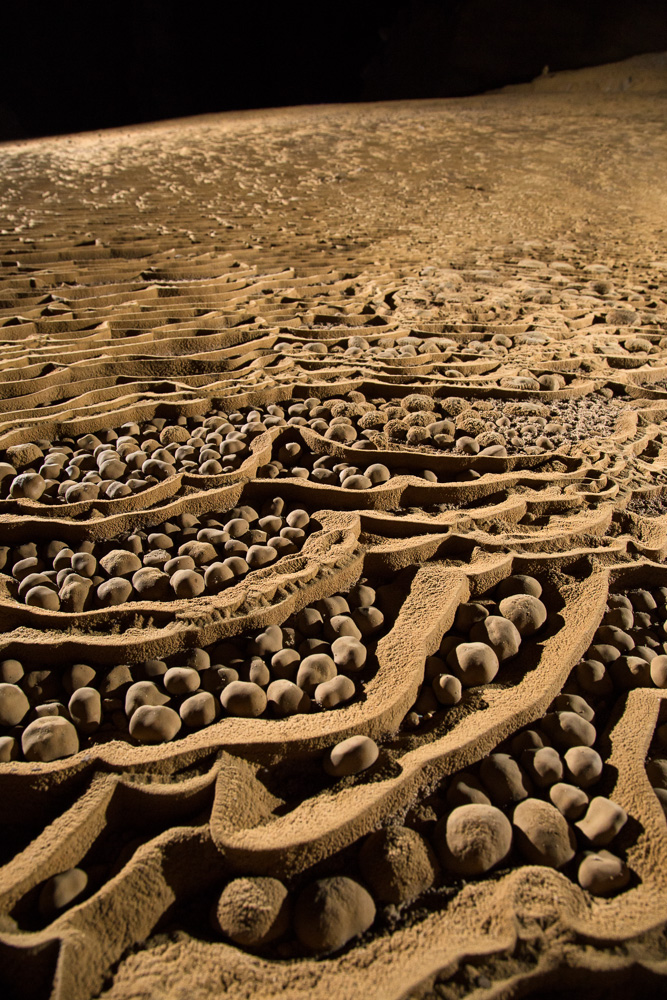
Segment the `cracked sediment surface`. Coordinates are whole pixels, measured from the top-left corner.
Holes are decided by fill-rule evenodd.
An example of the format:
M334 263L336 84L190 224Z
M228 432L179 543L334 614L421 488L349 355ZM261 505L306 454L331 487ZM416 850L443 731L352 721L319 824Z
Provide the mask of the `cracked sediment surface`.
M475 98L243 112L0 146L0 792L4 804L0 876L0 979L11 997L74 1000L191 997L408 1000L587 994L621 997L638 981L649 996L661 993L667 973L667 288L664 57L648 56Z

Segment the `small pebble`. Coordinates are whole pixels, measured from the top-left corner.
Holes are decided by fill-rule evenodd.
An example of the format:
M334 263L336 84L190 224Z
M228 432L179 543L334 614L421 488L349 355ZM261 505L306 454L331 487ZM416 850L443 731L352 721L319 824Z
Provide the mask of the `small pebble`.
M604 896L609 895L623 888L628 884L630 876L629 870L622 860L606 850L595 852L587 852L578 868L577 879L581 887L595 896Z
M376 743L370 738L363 735L358 735L349 738L336 745L324 756L324 771L332 777L342 777L356 774L371 767L379 757L379 749Z
M447 817L440 820L435 828L434 839L437 852L443 866L458 875L473 877L485 874L504 860L509 853L512 845L512 826L502 811L494 806L481 804L467 804L455 808Z
M575 825L594 847L605 847L611 842L627 821L627 813L617 804L604 797L596 797L591 800L586 813L582 820L578 821Z
M176 736L181 727L181 720L177 712L164 705L144 705L135 710L129 722L129 733L135 739L144 744L157 744L170 741Z
M290 902L287 888L279 880L268 877L245 877L233 879L226 885L219 898L215 911L215 922L219 930L234 943L246 947L260 947L278 939L287 931L290 920Z
M554 806L539 799L528 798L518 804L514 810L513 817L516 844L528 863L557 868L561 867L575 856L576 842L574 832L560 811Z
M334 952L368 929L375 921L376 909L372 897L359 883L345 876L335 876L316 881L302 890L296 901L294 916L294 928L300 943L313 952L320 953Z

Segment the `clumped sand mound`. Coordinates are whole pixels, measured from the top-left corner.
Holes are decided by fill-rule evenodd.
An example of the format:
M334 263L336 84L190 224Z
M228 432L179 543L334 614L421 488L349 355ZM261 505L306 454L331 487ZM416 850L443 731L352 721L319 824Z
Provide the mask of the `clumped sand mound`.
M578 70L550 73L547 66L542 75L529 84L504 88L504 92L522 92L527 89L537 93L580 94L616 94L631 93L657 95L667 93L667 53L651 53L632 57L615 63Z
M0 782L0 981L9 997L74 1000L184 997L405 1000L573 995L616 997L664 992L667 867L667 339L664 58L657 54L472 99L241 113L0 147Z

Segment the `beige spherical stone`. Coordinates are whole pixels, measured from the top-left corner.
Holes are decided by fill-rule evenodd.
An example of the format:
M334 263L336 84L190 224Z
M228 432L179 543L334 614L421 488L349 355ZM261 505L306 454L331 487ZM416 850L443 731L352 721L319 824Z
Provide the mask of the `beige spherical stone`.
M99 726L102 719L102 708L100 694L95 688L83 686L74 691L68 703L68 710L71 718L79 731L85 733L93 733Z
M630 876L629 870L622 860L606 850L595 852L586 853L579 867L577 877L580 886L585 890L596 896L605 896L624 888L628 883Z
M99 560L100 565L110 577L123 577L140 570L142 565L140 560L136 554L123 549L117 549L109 552Z
M290 918L290 906L288 890L279 880L268 877L244 877L231 880L222 891L215 910L215 922L219 930L237 945L253 948L262 946L278 939L288 930Z
M367 650L362 641L351 636L340 636L331 644L332 657L337 668L343 673L357 672L364 668L367 657Z
M222 562L217 561L210 564L206 569L204 575L205 588L214 593L218 592L230 583L235 577L234 573L230 567Z
M439 704L446 706L452 706L457 704L461 701L462 695L462 685L460 680L452 674L443 673L432 679L431 686L434 694Z
M563 757L567 767L567 776L569 781L576 786L585 789L589 788L599 780L602 774L603 764L601 756L592 747L582 746L568 748Z
M374 923L376 912L374 901L368 892L357 882L343 875L319 880L308 886L300 894L295 905L294 926L299 942L313 952L328 953L338 950L351 940L366 931Z
M607 667L616 659L620 657L621 651L611 644L600 641L592 644L585 655L587 659L603 663Z
M12 575L14 579L20 582L32 573L42 573L45 568L43 561L35 557L29 557L20 560L15 563L12 570Z
M634 640L630 634L616 627L603 625L598 628L595 634L595 643L598 644L610 645L618 650L621 655L631 653L635 646Z
M97 596L102 606L107 607L117 606L127 602L130 598L132 594L132 586L130 582L122 577L114 577L98 585L96 590Z
M650 676L652 681L655 686L662 689L667 688L667 655L658 655L650 662Z
M24 675L24 668L20 661L13 659L0 660L0 683L16 684Z
M283 647L284 639L282 629L277 625L271 625L266 628L255 636L250 642L247 649L248 655L262 657L272 655L280 651Z
M22 499L39 500L43 494L47 486L46 480L38 473L31 472L28 472L17 475L13 480L10 487L10 497L13 499Z
M101 680L99 684L99 689L103 698L124 698L126 692L133 682L133 677L129 664L118 664L109 670Z
M545 606L538 598L524 594L517 594L505 598L500 601L499 608L501 615L513 623L522 637L531 635L538 631L546 621L547 615L547 610Z
M100 488L95 482L83 482L81 483L75 483L67 488L65 495L66 504L72 504L97 500L100 492Z
M324 622L324 636L328 641L333 642L342 636L352 637L358 640L362 638L361 632L355 623L352 617L346 614L341 614L333 616Z
M570 693L559 694L553 701L551 708L552 711L567 711L574 712L582 717L588 722L593 722L595 715L594 711L588 702L582 697L578 695Z
M500 600L513 595L520 594L525 594L536 598L540 598L542 593L542 587L538 580L534 577L520 574L515 574L506 578L499 583L496 590L497 599Z
M24 756L28 761L43 762L49 762L73 755L79 751L79 740L77 732L73 724L60 716L50 716L36 719L28 725L21 735L21 745Z
M512 845L512 827L504 813L494 806L482 804L467 804L455 808L450 814L439 821L434 832L434 842L440 860L444 867L455 874L467 877L483 875L502 862L508 855Z
M549 797L552 803L568 821L575 821L581 818L586 812L589 802L589 797L582 789L564 782L558 782L549 788Z
M617 687L624 691L640 687L652 687L651 665L642 657L634 655L623 655L609 664L608 670Z
M9 736L0 736L0 762L4 763L16 760L20 757L20 745L16 738Z
M366 838L359 854L359 869L363 879L370 887L376 900L385 903L402 904L413 900L432 885L438 873L439 867L435 854L429 844L414 830L404 827L392 827L377 831Z
M170 578L170 584L177 598L182 599L187 599L199 596L203 593L206 587L205 580L201 575L194 570L190 569L182 569L175 572Z
M263 659L257 656L253 656L246 663L243 669L243 680L258 684L261 688L266 688L271 681L271 672Z
M68 694L72 695L76 689L86 687L91 687L96 676L96 672L91 666L81 663L77 663L69 666L62 672L62 679L63 685Z
M595 742L597 735L594 726L575 712L565 711L547 713L542 722L542 727L551 741L559 748L564 749L577 746L585 746L592 747Z
M181 720L177 712L166 706L159 706L144 705L136 709L132 715L129 724L130 735L135 739L144 744L157 744L170 741L176 736L181 727Z
M462 805L475 804L491 805L491 801L478 778L470 772L462 771L452 777L447 789L446 794L446 802L451 809Z
M384 616L380 610L374 606L356 608L352 613L352 619L361 634L362 637L368 638L374 635L382 626L384 622Z
M628 592L629 599L635 611L642 612L651 612L657 608L656 600L649 591L642 589L633 589Z
M7 449L6 454L8 461L16 468L21 468L34 463L39 459L44 458L44 452L38 445L33 442L26 442L20 444L12 445Z
M18 587L18 596L20 600L26 600L26 596L31 589L40 588L53 591L57 590L57 581L55 581L43 573L36 573L32 572L23 577ZM71 570L69 570L66 575L71 574Z
M295 625L299 632L306 638L313 638L318 637L322 634L323 622L323 615L319 609L308 607L301 610L295 617Z
M615 686L604 662L594 659L583 659L576 666L576 678L580 686L585 693L602 697L607 697L613 694Z
M532 783L519 765L510 755L501 753L492 753L481 762L479 774L484 787L495 806L502 808L527 798L533 792Z
M266 694L268 704L276 716L281 717L311 712L311 699L301 688L287 678L282 678L271 682L268 687Z
M267 696L263 689L255 682L233 681L224 687L220 695L220 701L223 707L230 715L242 717L257 717L263 714L267 706Z
M599 796L592 799L583 819L575 824L581 832L594 847L606 847L620 831L627 821L627 813L617 804L604 797Z
M189 667L170 667L163 676L162 680L165 690L171 695L188 695L194 693L200 686L201 681L200 676L197 670Z
M474 602L465 602L460 604L457 610L454 623L455 629L460 632L465 633L476 623L483 620L490 615L487 608L480 603Z
M145 680L132 683L127 689L125 693L124 710L127 717L130 718L137 709L144 706L158 706L166 704L169 700L168 695L161 691L153 681Z
M534 750L542 748L545 744L542 735L535 730L529 729L519 733L511 739L510 744L511 753L515 756L519 755L525 750Z
M42 887L38 900L38 908L41 915L48 919L52 918L75 902L84 892L88 884L88 874L80 868L73 868L49 878Z
M623 607L615 607L604 615L603 620L604 624L612 625L625 630L632 628L634 624L634 616L631 608Z
M331 709L350 700L355 694L355 684L350 678L344 675L338 675L330 680L319 684L315 689L313 696L316 703L323 709Z
M337 669L334 660L325 653L317 653L304 657L299 666L296 677L296 684L309 694L313 694L318 685L331 679L337 675Z
M195 540L190 540L180 545L178 552L179 556L188 556L194 560L196 566L201 566L212 563L218 559L218 554L215 548L210 542L206 542Z
M274 547L268 545L254 544L249 547L245 559L251 569L257 569L270 564L278 558L278 553Z
M12 683L0 683L0 725L11 727L19 724L30 709L30 704L25 694L21 688Z
M172 595L170 588L170 579L167 574L155 567L145 567L132 574L132 586L137 595L138 600L147 601L159 601L169 599Z
M517 654L521 643L521 636L515 625L507 619L501 616L490 615L482 621L476 623L470 630L470 638L472 642L485 644L490 646L501 663Z
M491 682L495 677L499 668L499 662L498 657L494 651L487 643L480 641L462 642L449 652L446 659L447 664L465 687L480 686Z
M515 843L528 863L555 868L560 868L574 856L576 848L576 839L573 831L562 814L555 806L536 798L528 798L518 804L514 809L513 818Z
M210 692L200 691L184 700L181 704L179 710L180 717L184 724L190 728L197 729L206 727L215 721L216 715L216 700Z
M56 611L60 611L60 600L58 595L54 590L47 586L37 585L28 590L25 596L25 604L43 610Z
M92 585L92 581L70 574L64 581L58 593L58 597L60 605L60 610L67 613L79 613L83 611Z
M272 655L271 660L271 672L274 677L278 679L285 679L293 682L297 673L301 658L296 650L289 648L279 650Z
M14 466L7 462L0 462L0 482L10 477L14 477L16 470Z
M75 552L71 558L71 567L74 572L82 576L92 578L97 570L97 561L91 552Z
M364 471L364 476L370 480L373 486L388 482L391 477L391 473L386 465L379 463L374 463L366 468Z
M330 618L341 615L349 615L350 608L346 598L339 594L321 600L316 603L316 609L322 615L323 619Z
M323 764L325 772L333 777L341 777L356 774L371 767L376 761L379 755L379 749L376 743L369 737L362 735L358 735L349 738L335 745L325 756Z
M190 436L190 432L186 427L178 425L167 425L161 430L159 440L162 445L167 445L173 443L183 443L189 440Z
M310 524L310 515L303 509L295 509L287 514L285 519L288 526L294 528L304 529Z
M360 474L353 474L345 478L341 485L346 489L361 490L370 489L374 484L370 478Z
M533 782L540 788L547 788L556 783L560 782L563 776L563 762L555 749L548 747L543 747L536 749L522 751L520 759L521 765Z

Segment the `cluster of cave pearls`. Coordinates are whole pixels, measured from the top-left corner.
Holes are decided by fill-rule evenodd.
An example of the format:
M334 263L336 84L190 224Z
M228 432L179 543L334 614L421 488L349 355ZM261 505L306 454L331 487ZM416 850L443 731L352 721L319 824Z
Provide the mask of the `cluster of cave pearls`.
M4 813L0 878L0 976L10 997L61 1000L171 996L437 998L528 996L533 989L621 984L639 976L649 990L667 975L667 567L667 262L645 219L641 254L631 218L614 214L591 188L585 225L576 198L546 197L549 163L536 155L529 175L551 212L522 212L488 159L533 142L551 111L536 106L512 139L510 105L489 102L278 112L4 147L0 268L0 792ZM583 109L564 109L560 137L575 162ZM600 171L620 187L626 169L612 144ZM649 171L640 144L631 144L627 172ZM632 140L639 104L615 122Z

